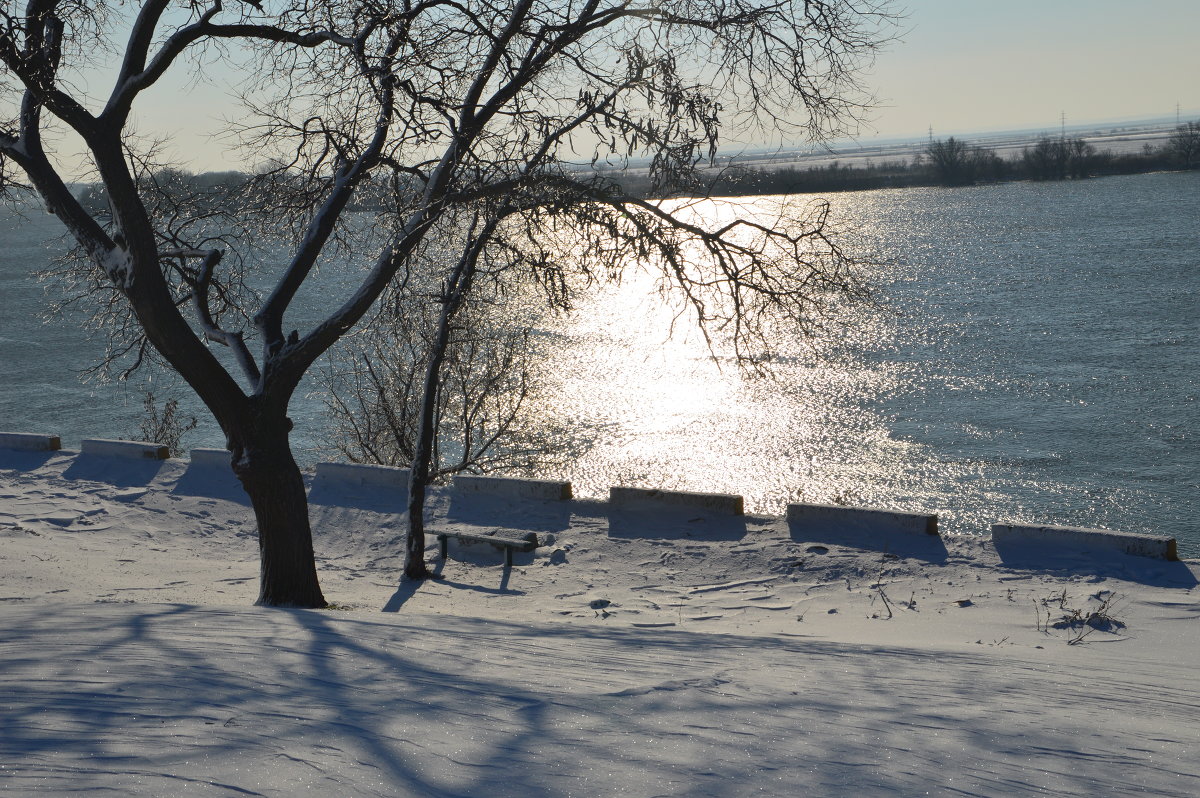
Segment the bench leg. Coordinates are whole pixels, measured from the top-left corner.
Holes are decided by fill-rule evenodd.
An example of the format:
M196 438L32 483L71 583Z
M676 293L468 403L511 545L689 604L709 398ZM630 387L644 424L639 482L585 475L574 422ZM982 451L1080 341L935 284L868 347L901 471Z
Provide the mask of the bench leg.
M440 558L444 560L446 559L448 551L448 537L444 535L438 535Z
M512 568L513 563L512 556L512 548L505 546L505 564L506 568Z

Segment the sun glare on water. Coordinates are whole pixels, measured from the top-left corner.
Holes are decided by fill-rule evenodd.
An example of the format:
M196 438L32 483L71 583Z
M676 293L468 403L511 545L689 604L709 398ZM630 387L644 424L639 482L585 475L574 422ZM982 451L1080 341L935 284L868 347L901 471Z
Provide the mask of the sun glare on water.
M787 501L864 501L880 492L871 484L881 477L887 460L894 461L907 445L890 440L882 418L864 407L864 401L886 389L888 370L853 357L851 339L878 341L886 321L870 311L848 310L847 327L836 326L824 341L805 341L796 331L781 330L777 356L763 375L739 367L718 330L709 342L698 329L691 309L662 295L650 269L644 269L588 298L570 317L556 320L549 331L557 342L537 413L554 423L588 431L591 441L558 476L571 479L579 495L604 497L610 484L743 494L751 511L782 513ZM760 197L741 202L708 202L691 210L713 213L710 225L757 213L764 223L775 222L782 210L777 199Z

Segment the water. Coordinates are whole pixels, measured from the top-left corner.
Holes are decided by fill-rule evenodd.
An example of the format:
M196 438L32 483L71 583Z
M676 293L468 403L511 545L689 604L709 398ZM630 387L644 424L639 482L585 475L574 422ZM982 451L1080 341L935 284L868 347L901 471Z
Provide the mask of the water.
M7 210L0 210L0 430L62 433L64 445L77 446L80 437L126 437L138 428L136 416L141 407L141 396L123 386L82 386L75 375L98 360L105 350L101 342L87 340L79 325L81 318L74 313L44 324L42 318L49 306L49 297L32 275L36 271L46 268L52 255L63 250L60 239L63 229L55 218L35 209L18 216Z
M870 274L885 313L854 311L852 332L818 346L815 359L799 349L776 365L774 380L748 378L725 361L714 362L697 336L668 336L670 316L637 280L600 294L571 319L555 321L545 330L556 342L538 412L548 422L583 426L595 444L556 476L571 478L582 495L603 495L610 483L743 493L754 511L778 513L792 499L938 511L949 532L982 532L995 520L1063 523L1174 535L1188 556L1200 556L1200 447L1197 436L1200 371L1200 173L1133 176L1071 183L866 192L834 196L835 216L853 230L855 247L885 262ZM141 393L116 387L79 388L71 374L96 354L70 325L35 326L42 291L26 278L48 229L44 218L13 233L0 259L3 317L0 321L0 428L59 431L68 446L81 437L127 435L136 425ZM294 406L304 445L319 438L320 404L301 398ZM220 445L212 424L189 441L191 445Z

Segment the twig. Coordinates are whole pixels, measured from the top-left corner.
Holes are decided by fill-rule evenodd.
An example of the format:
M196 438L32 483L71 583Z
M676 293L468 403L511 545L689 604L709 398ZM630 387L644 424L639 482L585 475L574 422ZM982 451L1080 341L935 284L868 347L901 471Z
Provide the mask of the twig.
M894 617L890 602L884 590L880 587L878 590L880 596L888 613L888 619Z

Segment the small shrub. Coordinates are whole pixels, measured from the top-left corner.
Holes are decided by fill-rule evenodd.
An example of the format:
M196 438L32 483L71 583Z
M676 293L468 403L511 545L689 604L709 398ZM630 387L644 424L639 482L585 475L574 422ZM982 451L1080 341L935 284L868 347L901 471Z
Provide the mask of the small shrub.
M1126 624L1112 615L1118 602L1118 595L1110 591L1102 591L1092 596L1090 600L1100 602L1094 609L1077 608L1068 606L1068 597L1065 589L1060 593L1056 593L1035 603L1038 630L1049 633L1050 629L1069 630L1068 645L1075 645L1084 641L1088 636L1097 631L1116 633L1120 630L1126 628ZM1062 614L1055 620L1053 616L1052 608L1057 608ZM1045 617L1041 616L1044 609Z

